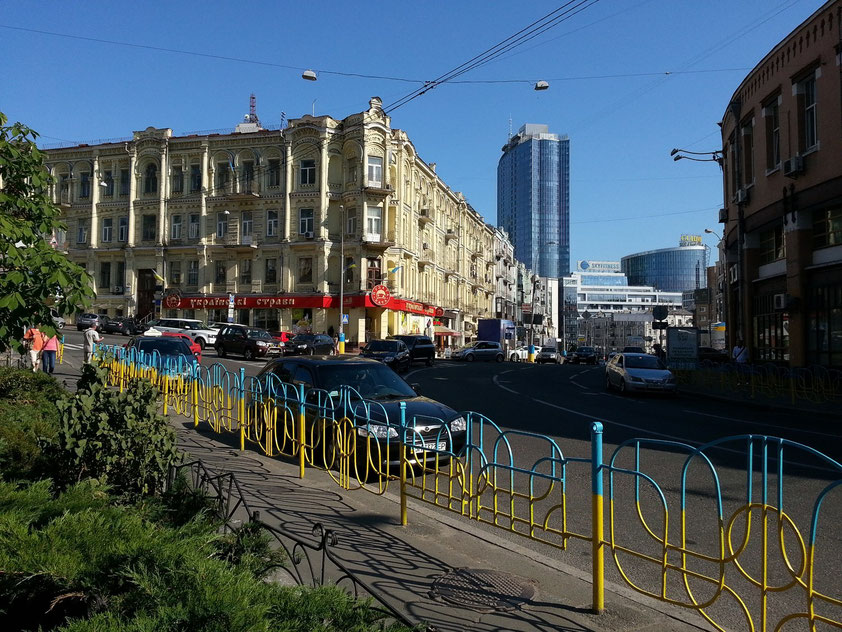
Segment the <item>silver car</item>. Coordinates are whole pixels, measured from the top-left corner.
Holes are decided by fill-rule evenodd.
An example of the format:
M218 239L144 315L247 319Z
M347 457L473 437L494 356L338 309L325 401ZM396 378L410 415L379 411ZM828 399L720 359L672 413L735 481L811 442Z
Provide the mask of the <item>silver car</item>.
M502 362L504 358L504 350L499 342L485 341L475 341L456 351L451 357L455 360L461 360L469 362L478 361L491 361Z
M622 393L637 392L654 392L675 394L677 389L676 381L674 376L658 357L646 354L636 353L619 353L608 361L605 368L605 386L607 390L616 389Z
M548 346L543 346L537 354L535 359L536 363L561 363L561 356L556 347Z
M92 313L84 313L77 316L76 323L77 330L82 331L89 328L93 324L99 326L102 324L100 315Z

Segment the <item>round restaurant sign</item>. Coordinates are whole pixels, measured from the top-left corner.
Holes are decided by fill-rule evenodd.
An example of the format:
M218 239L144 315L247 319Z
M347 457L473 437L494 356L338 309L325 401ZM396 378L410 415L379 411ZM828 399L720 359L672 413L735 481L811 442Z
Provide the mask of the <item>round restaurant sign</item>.
M380 284L373 287L370 294L371 301L376 305L384 307L388 304L391 299L391 295L389 289L384 285Z

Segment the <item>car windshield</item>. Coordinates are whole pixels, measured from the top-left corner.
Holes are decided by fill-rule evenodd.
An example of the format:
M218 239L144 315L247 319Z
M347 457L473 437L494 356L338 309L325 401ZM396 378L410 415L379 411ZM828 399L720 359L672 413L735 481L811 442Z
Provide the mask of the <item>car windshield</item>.
M553 347L542 347L541 351L544 352L552 352L552 353L556 352L556 349Z
M148 353L155 351L163 355L191 355L190 349L185 341L168 337L166 338L141 338L136 341L136 348L140 351Z
M409 397L414 397L418 395L392 369L380 363L375 364L325 365L319 367L319 375L322 388L330 392L338 392L340 386L347 385L358 391L363 398L370 399L393 399Z
M625 367L635 369L652 369L663 370L666 368L659 358L652 356L625 356Z
M578 350L579 353L593 353L594 349L590 347L580 347Z
M270 334L266 330L258 329L250 329L247 333L248 339L270 340L274 340Z
M466 349L474 348L478 343L478 341L474 341L465 345L463 348Z
M293 342L302 343L311 342L315 340L315 334L298 334L293 338Z
M183 328L189 330L199 330L203 328L202 324L197 322L184 322L183 324Z
M375 340L369 343L366 347L366 351L378 351L397 352L399 349L399 344L397 341Z

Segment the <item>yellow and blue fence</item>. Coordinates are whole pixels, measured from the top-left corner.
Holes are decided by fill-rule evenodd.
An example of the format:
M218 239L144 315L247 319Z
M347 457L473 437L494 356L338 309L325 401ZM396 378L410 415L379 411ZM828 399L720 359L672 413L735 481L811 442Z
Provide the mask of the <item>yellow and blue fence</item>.
M840 556L834 526L842 512L842 465L809 446L763 435L732 436L699 447L676 441L639 438L624 441L604 457L602 423L591 424L588 454L567 455L555 439L536 433L504 429L483 415L467 411L448 424L437 418L408 416L404 405L386 408L381 402L366 399L348 385L329 391L283 382L273 373L254 378L217 364L205 366L189 362L165 362L160 356L100 345L97 360L109 369L110 383L122 389L133 379L148 379L161 390L163 407L221 433L235 434L243 450L248 444L270 456L282 456L295 462L303 479L309 466L324 470L340 487L381 494L396 485L403 525L408 523L408 498L416 499L564 551L573 542L589 547L593 582L592 609L603 611L606 572L652 598L696 611L718 630L776 630L842 628L842 582L838 581ZM811 500L811 510L788 511L790 497ZM675 476L667 477L650 463L669 464ZM811 476L788 476L791 468L811 472ZM588 489L571 492L570 488L587 480ZM523 463L524 445L529 448L532 461Z

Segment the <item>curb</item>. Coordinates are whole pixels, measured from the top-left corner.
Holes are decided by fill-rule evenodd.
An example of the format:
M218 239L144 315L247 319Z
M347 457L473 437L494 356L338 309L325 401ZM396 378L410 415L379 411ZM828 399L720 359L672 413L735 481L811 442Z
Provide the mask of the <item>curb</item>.
M801 408L790 405L783 405L772 402L763 402L758 400L729 397L722 395L680 388L679 391L682 395L687 395L698 398L711 399L718 401L738 404L760 410L769 411L774 410L783 411L800 414L808 413L825 418L829 420L842 421L842 412L838 413L827 411L808 408Z

